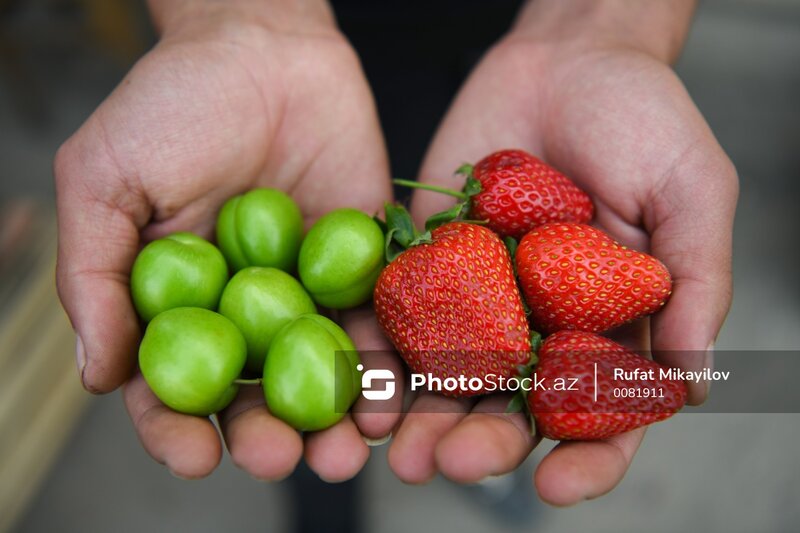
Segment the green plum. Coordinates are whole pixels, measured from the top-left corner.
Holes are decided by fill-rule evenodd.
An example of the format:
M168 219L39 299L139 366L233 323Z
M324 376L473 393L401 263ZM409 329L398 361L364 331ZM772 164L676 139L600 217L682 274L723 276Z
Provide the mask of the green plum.
M320 315L304 315L283 327L273 338L265 363L262 384L268 407L273 414L297 429L304 431L315 431L330 427L340 420L359 395L361 388L359 367L360 359L350 338L336 323Z
M235 274L225 288L220 301L219 312L233 322L243 334L248 348L246 369L260 374L263 369L264 360L274 335L285 325L301 315L316 312L316 306L311 298L299 282L294 277L276 268L248 267Z
M238 387L234 381L239 377L245 363L247 349L244 337L230 320L212 311L200 308L182 307L168 310L158 315L149 323L139 349L139 365L146 382L161 401L174 410L187 414L206 416L219 411L228 405L236 394Z
M377 279L384 265L384 236L382 230L372 218L357 209L341 208L330 212L319 219L310 229L301 246L298 263L298 270L301 281L317 303L326 307L340 309L355 307L370 299Z
M260 188L232 198L225 203L218 216L216 231L217 241L232 270L237 271L249 266L273 267L286 271L293 271L296 265L298 251L303 237L303 218L299 208L293 199L280 190L268 188Z
M177 307L198 307L215 310L228 278L228 269L222 253L212 244L199 236L186 232L179 232L154 241L145 246L138 255L132 267L130 283L133 303L141 318L146 321L150 321L159 313Z

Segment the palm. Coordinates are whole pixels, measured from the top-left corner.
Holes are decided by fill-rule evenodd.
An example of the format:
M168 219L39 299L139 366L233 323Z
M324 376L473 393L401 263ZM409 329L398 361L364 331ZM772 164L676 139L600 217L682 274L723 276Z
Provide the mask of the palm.
M591 194L597 209L595 222L625 244L651 252L665 262L673 273L676 288L669 304L654 322L651 342L655 350L704 350L719 329L728 305L730 223L735 202L735 173L677 78L668 67L643 54L621 49L573 52L548 49L546 45L510 40L490 52L465 84L435 137L421 171L420 180L457 188L460 179L452 173L463 161L473 161L497 149L519 147L537 154L567 174ZM461 406L461 414L433 423L420 417L407 417L390 456L395 471L410 481L423 481L438 469L450 477L472 481L498 472L498 463L509 469L522 461L536 442L511 428L524 429L521 417L506 417L505 430L496 416L468 414L469 406ZM563 443L545 458L536 473L536 484L543 498L554 503L572 503L610 490L622 477L645 431L639 430L598 443ZM437 438L428 443L427 461L411 461L412 449L401 438L405 427L412 434L428 424L435 427ZM449 200L430 193L418 193L412 209L417 220L447 207ZM511 439L483 455L495 454L495 459L476 459L469 449L504 431ZM664 363L695 369L703 360L673 352L659 354ZM705 392L695 385L690 401L701 402ZM470 480L463 477L466 470L474 472ZM709 232L698 239L697 231Z
M598 211L595 222L628 246L649 251L665 262L673 274L675 289L671 302L655 319L651 345L663 363L695 369L704 364L698 352L705 350L721 326L729 297L730 227L735 201L735 172L674 72L662 63L638 52L603 51L581 57L561 79L566 90L554 92L543 127L544 151L546 157L576 179L593 197ZM706 392L697 385L690 387L690 403L702 402Z
M635 52L600 52L580 57L570 65L561 66L567 72L559 77L561 88L549 87L543 90L552 95L547 102L547 113L540 126L545 157L581 184L592 196L597 208L596 223L606 228L627 244L642 249L649 249L649 236L658 226L658 213L664 210L662 192L670 192L669 181L697 140L692 128L700 119L679 81L670 68L646 55Z
M240 45L209 42L182 44L176 47L165 41L131 71L126 80L98 111L92 124L105 131L104 148L112 154L125 179L136 178L146 197L141 208L149 207L158 230L167 231L179 226L207 230L219 206L227 197L257 185L268 185L292 192L310 219L333 207L351 203L369 210L379 207L386 194L386 162L381 138L368 91L355 60L344 43L332 43L329 37L308 38L301 46L294 38L266 35L256 44ZM271 63L263 58L267 51L281 60ZM355 175L360 179L356 188L351 181Z

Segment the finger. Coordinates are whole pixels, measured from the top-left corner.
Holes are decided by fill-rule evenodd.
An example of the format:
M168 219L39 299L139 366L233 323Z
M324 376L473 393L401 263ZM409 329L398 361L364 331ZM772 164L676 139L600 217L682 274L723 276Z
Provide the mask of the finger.
M390 435L393 429L400 421L403 411L405 379L405 373L402 361L395 352L387 351L380 352L361 352L361 359L365 372L372 369L389 370L394 376L393 384L373 382L371 388L377 387L394 393L389 399L385 400L368 399L361 394L352 408L353 419L363 436L372 440L380 440Z
M284 479L294 471L303 454L303 442L299 432L271 414L266 406L261 386L242 386L237 397L218 417L227 448L234 464L256 479L272 481Z
M469 400L448 398L432 394L424 394L416 399L397 430L388 452L388 461L391 469L404 483L421 484L430 481L437 473L435 450L439 441L466 416L472 404Z
M352 418L348 415L335 425L324 430L307 434L305 441L306 446L305 457L308 466L323 480L329 482L341 482L352 478L363 468L369 456L369 449Z
M732 296L732 275L731 271L733 220L738 190L735 171L727 158L721 155L716 164L688 162L686 166L676 170L676 175L667 186L670 192L661 195L654 211L652 252L668 266L673 278L673 292L666 306L652 319L653 347L657 360L668 366L678 366L688 370L697 371L713 365L713 345L729 309ZM708 390L708 382L688 382L690 404L699 404L705 400ZM702 183L702 195L697 192L698 183Z
M531 434L529 423L523 413L503 413L510 399L507 395L489 397L480 401L471 412L440 440L435 451L436 466L447 478L460 483L475 483L489 476L505 474L517 468L527 457L538 441Z
M103 153L101 137L92 134L91 123L60 149L55 164L59 240L56 279L60 297L78 338L76 354L81 379L85 388L92 392L108 392L119 386L132 374L136 359L136 347L140 337L138 321L130 299L128 285L130 269L136 255L139 241L138 228L146 223L149 213L143 198L125 184L108 155Z
M645 432L645 428L640 428L633 431L600 441L565 441L556 446L540 463L534 475L534 481L541 500L556 506L567 506L598 497L612 490L623 478L640 444Z
M219 436L215 427L208 419L175 412L162 404L149 388L141 374L137 374L123 386L123 396L126 408L134 424L136 432L146 451L158 462L165 465L175 476L191 479L206 477L214 470L221 460L222 448Z
M353 420L363 435L370 439L384 439L399 421L402 411L404 383L404 372L402 363L394 352L393 348L378 326L372 306L364 306L341 313L340 318L345 329L359 351L364 370L377 369L386 369L391 371L395 377L393 386L396 393L387 400L369 400L363 396L359 397L352 409Z

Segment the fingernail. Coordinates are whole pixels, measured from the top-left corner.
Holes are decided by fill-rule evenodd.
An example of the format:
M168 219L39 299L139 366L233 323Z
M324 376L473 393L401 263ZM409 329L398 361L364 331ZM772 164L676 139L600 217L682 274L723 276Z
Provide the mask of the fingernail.
M79 375L83 382L83 375L86 364L86 357L84 345L81 337L78 333L76 336L76 362Z
M714 356L715 344L713 340L706 349L704 356L704 361L703 368L708 369L710 375L710 371L713 370L714 364ZM710 379L706 381L706 395L708 395L710 391L711 383Z
M371 447L376 447L385 444L390 441L392 437L392 433L391 432L386 435L382 437L376 438L370 438L365 436L361 436L366 444Z

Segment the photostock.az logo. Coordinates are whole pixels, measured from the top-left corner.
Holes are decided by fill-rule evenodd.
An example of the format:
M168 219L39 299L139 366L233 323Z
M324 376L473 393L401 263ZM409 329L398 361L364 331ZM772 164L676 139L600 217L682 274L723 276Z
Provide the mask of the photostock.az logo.
M361 379L362 389L362 395L368 400L387 400L393 397L395 392L395 375L390 369L369 369L364 372ZM373 382L384 382L384 388L373 388ZM363 371L364 365L360 364L356 367L359 371Z

